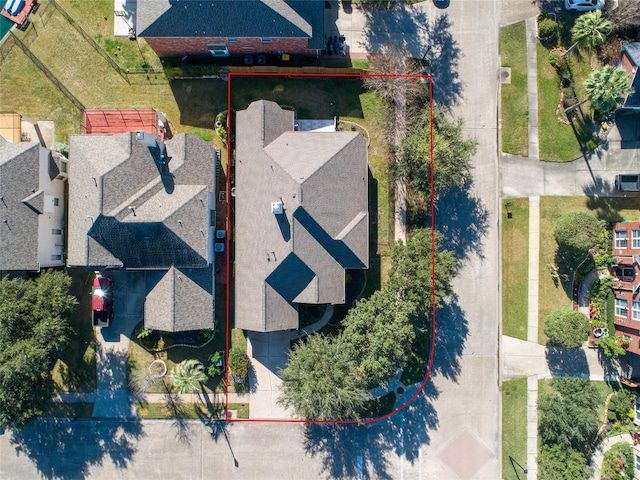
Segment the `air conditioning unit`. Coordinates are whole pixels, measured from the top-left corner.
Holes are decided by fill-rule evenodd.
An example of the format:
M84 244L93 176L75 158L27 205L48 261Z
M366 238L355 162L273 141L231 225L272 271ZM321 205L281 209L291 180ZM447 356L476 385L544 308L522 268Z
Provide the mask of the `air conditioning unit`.
M214 246L214 251L217 252L224 252L225 250L225 244L223 243L215 243Z
M225 191L219 191L219 202L226 202L227 198L227 192Z

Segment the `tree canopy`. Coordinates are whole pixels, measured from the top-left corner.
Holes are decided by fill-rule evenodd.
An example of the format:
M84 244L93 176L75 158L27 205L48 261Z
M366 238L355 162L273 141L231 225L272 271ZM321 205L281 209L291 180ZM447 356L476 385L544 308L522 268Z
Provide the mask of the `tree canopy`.
M278 403L286 408L292 407L300 418L324 420L337 419L356 419L360 417L364 402L368 399L363 372L358 368L354 346L340 336L334 337L316 334L308 337L290 350L288 366L281 373L283 382L281 386L282 393L278 399Z
M608 113L624 101L626 95L631 94L635 91L631 86L632 79L622 67L609 65L605 65L591 73L584 83L585 92L595 110L602 113Z
M207 381L207 376L205 372L204 365L199 361L195 359L187 359L176 365L169 375L176 389L178 394L193 393L199 393L202 389L202 384Z
M463 122L461 118L451 120L440 109L434 109L433 120L434 189L431 193L431 167L430 163L431 153L430 139L431 135L429 112L425 112L417 125L411 130L402 143L402 152L397 163L391 166L391 171L397 180L402 179L406 181L413 191L423 196L426 200L430 200L432 192L436 198L449 188L463 185L471 178L471 157L475 154L477 146L477 140L465 138L462 132Z
M594 439L599 426L599 422L597 409L598 403L598 392L588 379L573 377L556 377L551 380L551 385L557 393L542 396L538 401L539 423L539 434L544 444L549 446L559 445L563 448L571 448L581 452L586 452Z
M74 296L68 294L71 282L70 278L60 271L42 271L38 279L26 281L4 277L0 282L0 425L21 427L26 425L33 419L41 415L50 402L53 389L50 373L58 357L67 345L72 331L68 324L68 319L77 302Z
M562 261L569 263L576 268L576 264L584 259L590 250L598 244L604 228L604 222L599 220L591 214L586 212L570 212L560 216L557 220L554 227L554 236L559 248L558 255Z
M414 230L407 240L406 244L396 243L391 250L391 267L386 288L403 300L413 303L416 307L420 315L430 315L432 303L432 237L430 228ZM433 247L435 255L435 293L437 302L452 293L451 280L456 274L456 259L451 251L442 248L442 233L436 232L433 242Z
M581 346L588 338L590 330L590 321L588 317L582 313L577 311L561 309L557 309L549 313L545 319L544 332L549 338L552 344L563 347L570 348L576 348Z
M566 51L569 52L579 44L584 44L590 49L595 49L604 43L606 36L612 29L612 23L602 17L602 11L598 9L580 15L576 20L572 29L572 38L575 43Z
M543 445L537 459L538 463L538 477L547 480L582 480L588 477L588 469L584 455L573 449L564 447L560 445L555 445L551 446Z
M294 346L290 353L288 366L280 372L283 380L279 405L293 408L297 416L308 419L357 419L365 413L369 397L367 389L384 384L406 365L414 346L419 318L424 321L431 315L431 230L415 230L406 245L399 243L393 247L390 278L383 290L375 292L371 297L358 301L343 321L344 329L334 337L315 334ZM435 240L436 256L436 302L451 292L450 280L455 272L455 259L451 252L442 249L441 238L439 234Z

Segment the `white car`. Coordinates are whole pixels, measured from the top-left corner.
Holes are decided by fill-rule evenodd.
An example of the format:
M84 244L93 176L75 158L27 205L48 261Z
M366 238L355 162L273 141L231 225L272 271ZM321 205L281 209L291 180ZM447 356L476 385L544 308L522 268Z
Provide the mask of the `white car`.
M603 9L605 2L605 0L565 0L565 8L568 10L584 11L588 11L598 9Z

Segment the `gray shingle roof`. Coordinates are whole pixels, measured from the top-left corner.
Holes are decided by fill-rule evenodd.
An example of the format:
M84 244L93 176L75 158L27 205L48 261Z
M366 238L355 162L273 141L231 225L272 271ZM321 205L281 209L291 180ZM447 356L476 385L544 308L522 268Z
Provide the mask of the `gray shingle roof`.
M640 66L640 42L623 42L622 45L623 50L624 50L635 65L636 66Z
M208 199L209 192L213 192L213 147L197 137L181 134L166 142L166 165L160 165L160 149L147 147L135 140L134 132L116 135L72 135L70 143L69 259L69 265L96 266L121 265L127 268L198 267L207 266L209 216Z
M12 143L0 137L0 270L36 270L38 266L38 212L42 212L43 208L39 185L40 144L36 142L26 142Z
M322 1L312 0L297 1L292 0L137 0L137 29L140 37L240 37L309 38L309 48L324 48L324 5Z
M279 108L274 102L258 101L237 114L236 139L236 220L235 261L236 285L235 325L240 328L261 331L271 331L298 327L297 303L344 303L345 269L367 268L369 235L367 146L364 138L356 132L292 132L293 113ZM284 213L276 216L271 210L271 202L282 202Z
M626 108L640 108L640 76L637 71L634 74L633 80L631 85L635 92L627 96L623 105ZM640 67L640 42L623 42L622 47L636 67Z
M165 331L180 331L213 328L214 317L213 268L183 269L172 267L167 270L146 272L147 295L145 302L145 327Z
M68 264L93 267L118 266L130 269L146 269L147 295L145 306L145 324L150 328L171 331L211 328L213 324L213 273L208 261L209 235L209 196L214 196L214 151L211 144L193 135L180 134L165 142L166 150L156 147L148 147L135 140L135 132L114 135L74 135L70 137L69 198L69 249Z

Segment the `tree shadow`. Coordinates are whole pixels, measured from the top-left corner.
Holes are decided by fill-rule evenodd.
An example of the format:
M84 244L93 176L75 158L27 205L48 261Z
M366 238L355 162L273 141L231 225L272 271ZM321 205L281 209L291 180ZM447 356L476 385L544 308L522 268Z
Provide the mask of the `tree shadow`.
M488 229L489 212L479 198L470 195L472 180L465 185L449 189L436 201L435 212L436 228L443 233L444 239L443 244L448 249L454 252L459 266L471 252L483 259L482 241Z
M548 366L552 376L568 376L589 377L590 372L589 367L584 350L577 348L566 348L550 346L545 349L545 354Z
M448 14L440 15L431 23L422 8L415 6L400 6L390 9L364 8L365 21L363 46L368 53L378 53L387 45L391 44L415 58L420 59L429 67L424 71L433 75L434 81L433 99L436 103L448 109L454 106L462 97L462 85L458 75L457 69L461 51L451 32L451 22Z
M89 476L92 467L101 465L108 458L124 475L136 452L135 442L144 436L142 425L138 419L106 421L76 421L68 419L38 420L34 425L18 431L12 431L10 441L18 455L23 454L29 457L43 477L52 479L85 478Z
M436 339L431 377L435 374L441 375L450 380L456 381L461 370L460 361L469 332L469 324L464 312L460 306L458 301L458 297L455 293L445 300L443 307L439 309L437 313L436 332Z
M337 479L392 479L396 476L395 466L391 465L385 453L392 451L412 464L420 457L420 448L431 443L429 433L440 425L434 404L440 393L431 383L427 383L423 392L409 405L400 412L377 422L362 424L323 424L311 423L305 425L304 436L304 449L312 457L321 459L326 478Z

